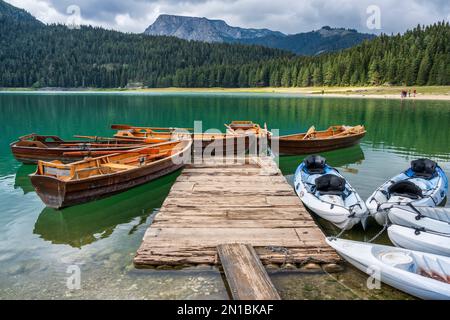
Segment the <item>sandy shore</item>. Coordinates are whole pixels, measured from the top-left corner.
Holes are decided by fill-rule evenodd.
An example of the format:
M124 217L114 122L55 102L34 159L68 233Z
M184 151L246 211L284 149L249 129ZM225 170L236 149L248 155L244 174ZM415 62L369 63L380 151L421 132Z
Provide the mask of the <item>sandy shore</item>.
M47 88L38 90L34 90L29 88L5 89L0 89L0 92L44 92L53 93L57 92L80 93L88 92L99 93L164 93L214 93L216 94L225 93L270 94L299 95L310 97L354 98L365 99L390 99L401 100L400 91L405 90L410 91L417 90L417 95L402 99L407 101L421 100L450 101L450 86L431 86L429 87L331 87L283 88L274 88L270 87L260 88L144 88L128 89L114 88L108 89L86 88L75 88L71 89L57 88Z
M366 95L362 94L325 94L320 96L338 98L355 98L378 99L387 99L398 100L411 101L418 100L441 101L450 101L450 95L428 95L424 94L416 95L416 97L412 97L402 98L398 95L390 94L386 95L378 94L370 94ZM317 94L306 94L309 96L318 96Z

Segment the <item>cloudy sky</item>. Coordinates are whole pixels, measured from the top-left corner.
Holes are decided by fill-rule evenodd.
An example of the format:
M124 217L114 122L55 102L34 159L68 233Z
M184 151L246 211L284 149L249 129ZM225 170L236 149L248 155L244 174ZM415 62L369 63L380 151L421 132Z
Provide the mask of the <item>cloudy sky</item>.
M114 0L5 0L18 7L24 8L42 21L48 23L58 22L63 23L79 20L77 13L79 7L81 24L99 25L108 28L128 32L142 32L156 19L159 14L171 14L206 17L225 20L231 25L236 26L258 28L267 28L288 33L305 32L325 26L353 28L363 32L380 33L402 32L418 24L429 24L439 21L450 19L450 1L445 0L264 0ZM372 18L377 16L377 8L379 8L379 20L381 29L373 28L377 26Z

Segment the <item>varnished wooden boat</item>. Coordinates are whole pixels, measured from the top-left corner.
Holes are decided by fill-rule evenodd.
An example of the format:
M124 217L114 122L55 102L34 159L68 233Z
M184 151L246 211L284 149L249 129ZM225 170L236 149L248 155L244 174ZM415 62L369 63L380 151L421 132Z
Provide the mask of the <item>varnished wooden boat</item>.
M196 154L204 152L213 155L220 151L224 156L227 152L237 154L246 153L253 141L257 142L257 140L268 136L268 130L250 121L234 121L230 124L225 124L227 131L226 133L192 133L193 128L165 128L143 127L136 127L128 125L111 125L112 129L118 130L114 136L115 138L126 139L170 138L182 138L188 135L193 139L193 152ZM252 142L251 136L255 136Z
M244 134L249 135L251 134L260 137L267 137L269 134L267 128L261 128L259 124L254 123L251 121L232 121L229 125L225 124L225 125L227 129L227 133L232 134Z
M115 194L145 183L177 170L185 164L186 157L190 156L192 140L178 140L139 148L129 151L101 157L87 159L69 164L64 164L59 161L47 162L39 161L37 171L30 176L32 184L42 201L49 207L58 209L95 200Z
M357 126L353 127L343 126L333 126L324 131L316 131L314 127L312 127L305 133L270 138L272 147L276 138L278 140L279 154L284 155L299 155L319 153L349 147L358 144L365 135L366 133L364 126Z
M190 131L194 130L190 128L181 128L159 127L140 127L128 125L118 124L113 124L110 128L117 131L114 135L115 138L122 139L129 139L133 140L140 139L171 139L184 138L191 135Z
M167 141L167 139L153 139L139 140L93 137L86 137L88 140L82 140L66 141L57 136L47 136L35 134L31 134L22 137L10 144L11 151L17 160L24 163L37 163L39 160L46 161L58 160L66 163L81 160L85 157L91 157L109 154L121 151L131 150L147 144L156 143Z

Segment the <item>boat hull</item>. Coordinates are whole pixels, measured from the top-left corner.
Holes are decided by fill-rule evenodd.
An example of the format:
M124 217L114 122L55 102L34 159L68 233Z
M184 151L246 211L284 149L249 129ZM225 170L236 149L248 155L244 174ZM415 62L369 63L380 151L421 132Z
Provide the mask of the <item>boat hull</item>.
M193 141L192 148L192 155L197 156L202 155L206 156L231 155L243 155L249 152L255 154L263 151L268 144L268 139L266 135L251 135L211 134L192 134L191 137ZM124 139L146 139L143 137L138 137L132 136L128 137L124 136L115 136Z
M394 225L388 228L388 237L395 246L411 250L426 252L433 254L445 256L450 256L450 234L442 235L420 231L416 233L416 229L404 227L398 225Z
M364 137L366 133L364 132L359 134L350 136L335 138L326 139L308 140L297 140L293 139L288 136L272 137L270 140L270 145L274 147L274 143L278 143L279 153L281 155L296 155L315 154L323 152L346 148L353 146L359 143Z
M450 299L450 285L448 282L450 271L450 258L436 255L387 246L377 245L347 240L329 238L325 241L332 247L346 260L361 271L370 275L373 277L375 271L379 275L378 279L387 284L404 292L422 299L435 300L446 300ZM403 266L400 264L396 266L383 262L380 258L381 256L398 255L403 256L410 256L413 264ZM419 271L427 271L431 274L440 274L447 282L441 281L416 273L410 268Z
M194 137L192 151L194 155L202 154L203 156L216 155L243 155L248 152L255 154L259 152L264 144L263 137L246 135L234 136L227 135L222 137L215 138L215 137L207 137L200 138Z
M377 223L383 226L388 222L388 212L392 207L397 206L413 205L415 207L437 207L445 205L447 200L448 184L448 180L443 170L439 167L436 167L436 176L430 180L415 177L413 178L406 174L411 169L390 179L381 186L367 199L366 204L367 207ZM403 195L389 194L389 188L394 184L403 181L413 182L416 186L422 190L423 196L416 199Z
M346 184L346 189L349 193L345 200L340 196L327 195L317 196L317 194L313 194L307 185L313 183L320 175L313 174L307 175L304 171L304 162L298 168L294 176L294 187L296 193L302 202L308 209L316 214L320 217L330 222L342 230L349 230L362 221L365 226L365 221L367 214L367 209L364 202L347 181ZM327 173L333 173L337 176L343 178L335 169L327 166Z
M391 209L389 209L388 214L389 221L394 224L412 228L424 229L431 231L450 235L450 209L446 208L438 208L424 207L413 209L407 206L396 206ZM416 212L420 212L420 215Z
M174 163L172 157L160 160L150 165L122 172L97 176L83 180L63 181L50 176L38 175L30 175L31 181L38 195L47 207L59 209L104 198L130 189L171 173L183 167L184 163ZM184 153L189 153L191 150L185 150Z

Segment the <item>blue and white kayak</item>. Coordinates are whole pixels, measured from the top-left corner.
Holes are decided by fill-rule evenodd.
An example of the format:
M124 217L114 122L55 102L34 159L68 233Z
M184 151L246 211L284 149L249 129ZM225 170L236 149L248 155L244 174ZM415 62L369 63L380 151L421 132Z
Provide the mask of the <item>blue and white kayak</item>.
M450 234L437 233L423 229L411 228L397 225L393 225L388 228L388 234L389 238L394 245L402 248L450 257Z
M450 208L434 207L415 207L411 205L401 206L396 205L388 210L389 221L394 224L411 228L423 229L434 232L445 234L450 234ZM449 247L450 249L450 242Z
M364 222L368 214L368 211L364 202L353 188L337 170L327 165L325 158L318 156L309 156L300 165L296 171L294 179L294 186L297 194L306 207L322 218L329 221L341 229L348 230L360 222Z
M448 257L394 247L340 239L328 238L327 243L332 247L346 260L360 270L385 283L409 294L422 299L437 300L450 300L450 257Z
M387 221L387 210L394 205L404 205L411 204L416 207L435 207L444 203L447 196L448 188L448 180L443 170L434 161L427 159L420 159L411 162L411 168L387 181L374 192L366 201L366 205L371 214L380 225L385 225Z

